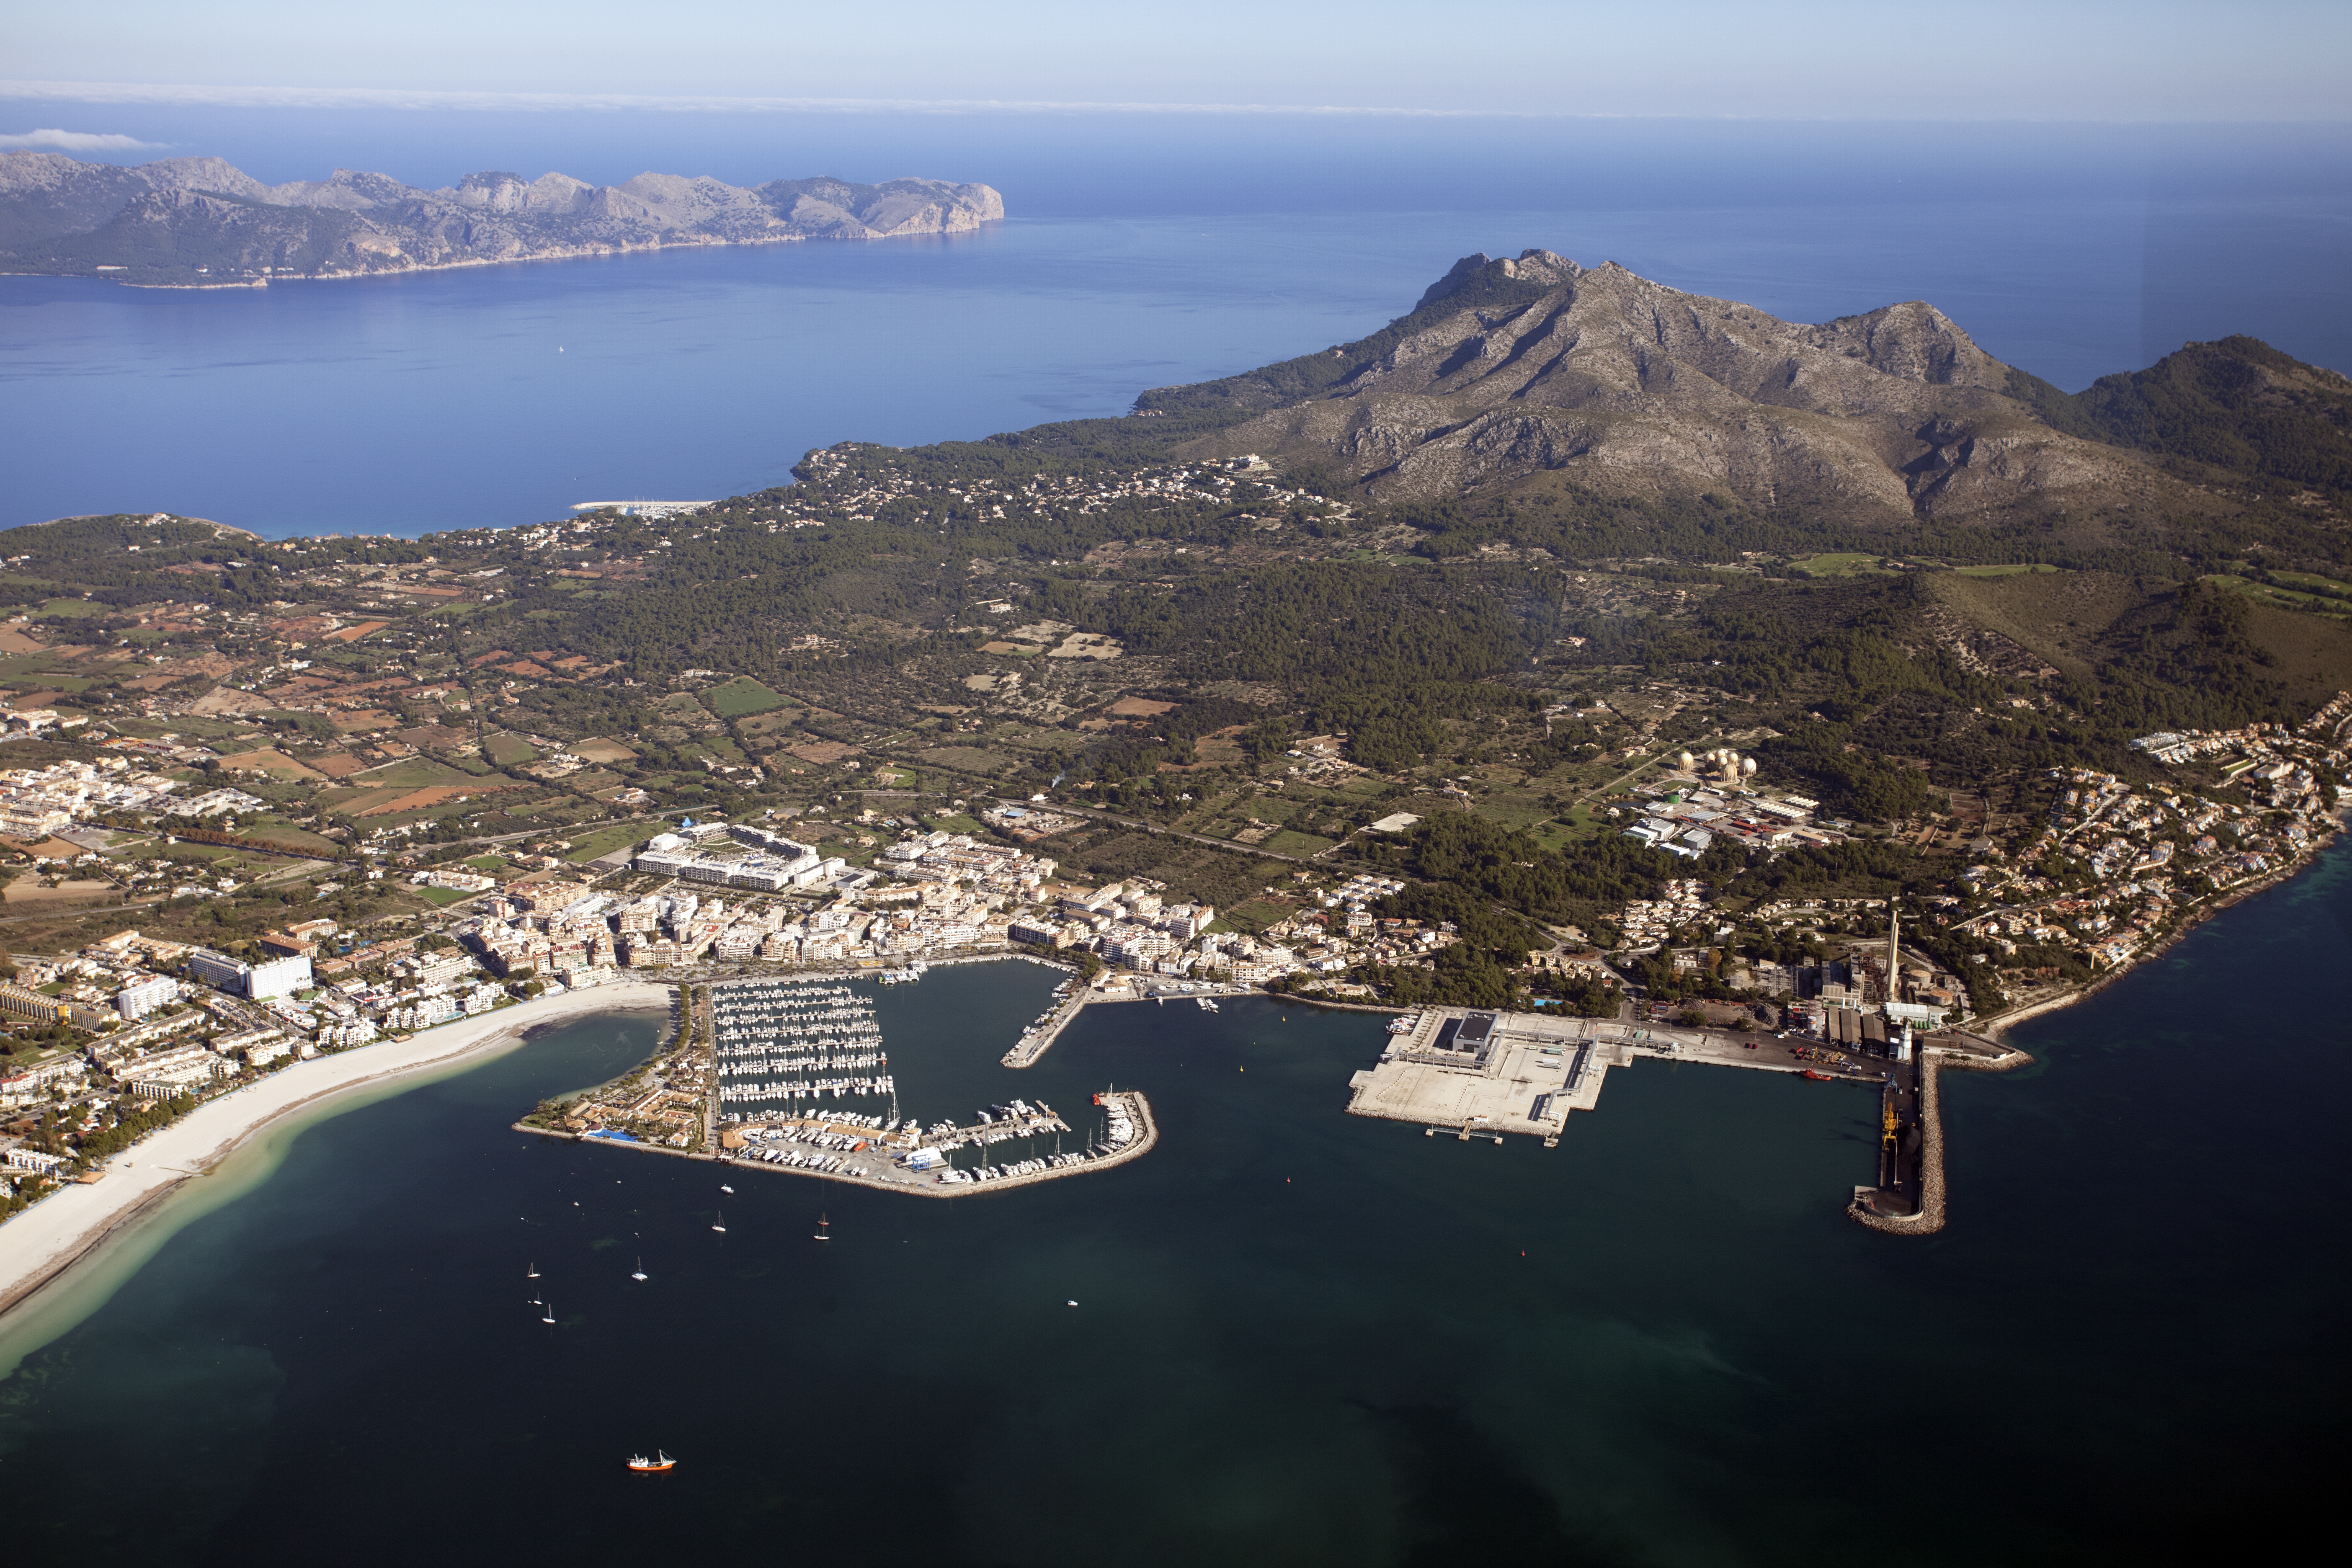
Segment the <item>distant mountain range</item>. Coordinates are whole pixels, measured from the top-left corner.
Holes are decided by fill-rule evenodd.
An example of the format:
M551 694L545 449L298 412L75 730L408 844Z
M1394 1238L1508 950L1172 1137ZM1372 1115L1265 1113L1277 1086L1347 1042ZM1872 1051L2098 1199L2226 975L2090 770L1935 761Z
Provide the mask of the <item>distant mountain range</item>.
M1864 521L1911 517L1992 521L2059 511L2210 513L2242 486L2315 505L2352 489L2352 382L2244 337L2190 345L2149 370L2108 377L2076 395L1992 358L1937 308L1915 300L1817 325L1786 322L1750 306L1676 290L1611 264L1591 268L1533 248L1514 258L1465 258L1405 315L1369 338L1213 382L1146 392L1135 405L1181 456L1264 453L1381 500L1427 503L1565 480L1591 494L1654 499L1710 496L1765 508L1800 507Z
M595 186L553 172L529 182L510 173L469 174L456 187L422 191L383 174L338 170L329 179L266 185L219 158L171 159L131 168L89 163L46 152L0 153L0 271L100 277L132 284L188 287L258 285L275 278L342 276L597 254L673 246L881 238L970 231L1003 216L1003 197L991 186L912 178L864 185L829 178L776 181L746 189L711 178L643 174L618 186Z

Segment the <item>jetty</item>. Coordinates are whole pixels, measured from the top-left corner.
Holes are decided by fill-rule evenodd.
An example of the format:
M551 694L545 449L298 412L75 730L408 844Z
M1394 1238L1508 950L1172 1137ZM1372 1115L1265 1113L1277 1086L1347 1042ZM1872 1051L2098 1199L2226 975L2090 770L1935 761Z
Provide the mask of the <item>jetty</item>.
M1024 1030L1018 1041L1000 1058L1003 1066L1012 1068L1025 1068L1039 1060L1090 1001L1108 1000L1074 974L1056 988L1055 1005Z

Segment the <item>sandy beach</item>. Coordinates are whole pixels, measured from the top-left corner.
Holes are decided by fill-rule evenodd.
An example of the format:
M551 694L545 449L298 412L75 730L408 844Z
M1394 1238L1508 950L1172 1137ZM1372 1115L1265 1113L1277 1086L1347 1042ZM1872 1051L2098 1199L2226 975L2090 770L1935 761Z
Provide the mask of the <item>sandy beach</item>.
M0 1315L16 1308L136 1222L183 1184L202 1175L267 1125L348 1091L515 1047L527 1029L594 1014L670 1006L672 987L660 984L625 983L535 999L472 1018L455 1020L401 1041L374 1044L298 1063L205 1104L107 1163L100 1182L68 1185L0 1226Z

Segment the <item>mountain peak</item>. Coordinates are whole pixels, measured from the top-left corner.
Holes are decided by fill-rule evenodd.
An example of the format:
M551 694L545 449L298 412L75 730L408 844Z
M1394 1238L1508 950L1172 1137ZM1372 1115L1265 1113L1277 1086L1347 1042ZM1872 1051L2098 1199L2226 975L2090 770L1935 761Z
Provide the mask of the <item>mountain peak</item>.
M1572 280L1585 270L1575 262L1549 250L1530 247L1514 258L1494 258L1481 252L1460 258L1446 274L1426 290L1414 306L1415 312L1468 291L1490 292L1501 286L1515 284L1550 288Z

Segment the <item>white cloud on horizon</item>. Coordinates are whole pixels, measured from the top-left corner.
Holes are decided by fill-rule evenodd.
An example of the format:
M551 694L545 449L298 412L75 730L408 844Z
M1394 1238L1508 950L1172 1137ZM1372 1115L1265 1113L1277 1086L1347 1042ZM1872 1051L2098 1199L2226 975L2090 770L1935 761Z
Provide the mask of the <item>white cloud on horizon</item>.
M63 153L132 153L165 150L168 144L150 142L124 134L72 132L60 129L38 129L24 133L0 133L0 149L48 151Z
M0 80L0 100L201 107L506 111L667 110L683 112L876 113L1085 113L1356 115L1460 118L1485 117L1528 118L1530 111L1354 105L764 97L706 95L520 92L350 88L299 88Z
M2082 122L2346 121L2342 61L2352 55L2352 7L2331 0L1979 0L1958 26L1910 17L1878 0L1490 0L1468 18L1433 14L1423 0L1191 0L1180 16L1086 0L898 0L883 26L865 8L772 0L675 0L653 12L639 0L417 0L399 7L321 7L313 0L251 0L225 11L168 0L118 0L104 8L18 7L9 30L6 93L29 99L221 108L634 110L999 114L1074 111L1226 115L1505 114L1513 118Z

